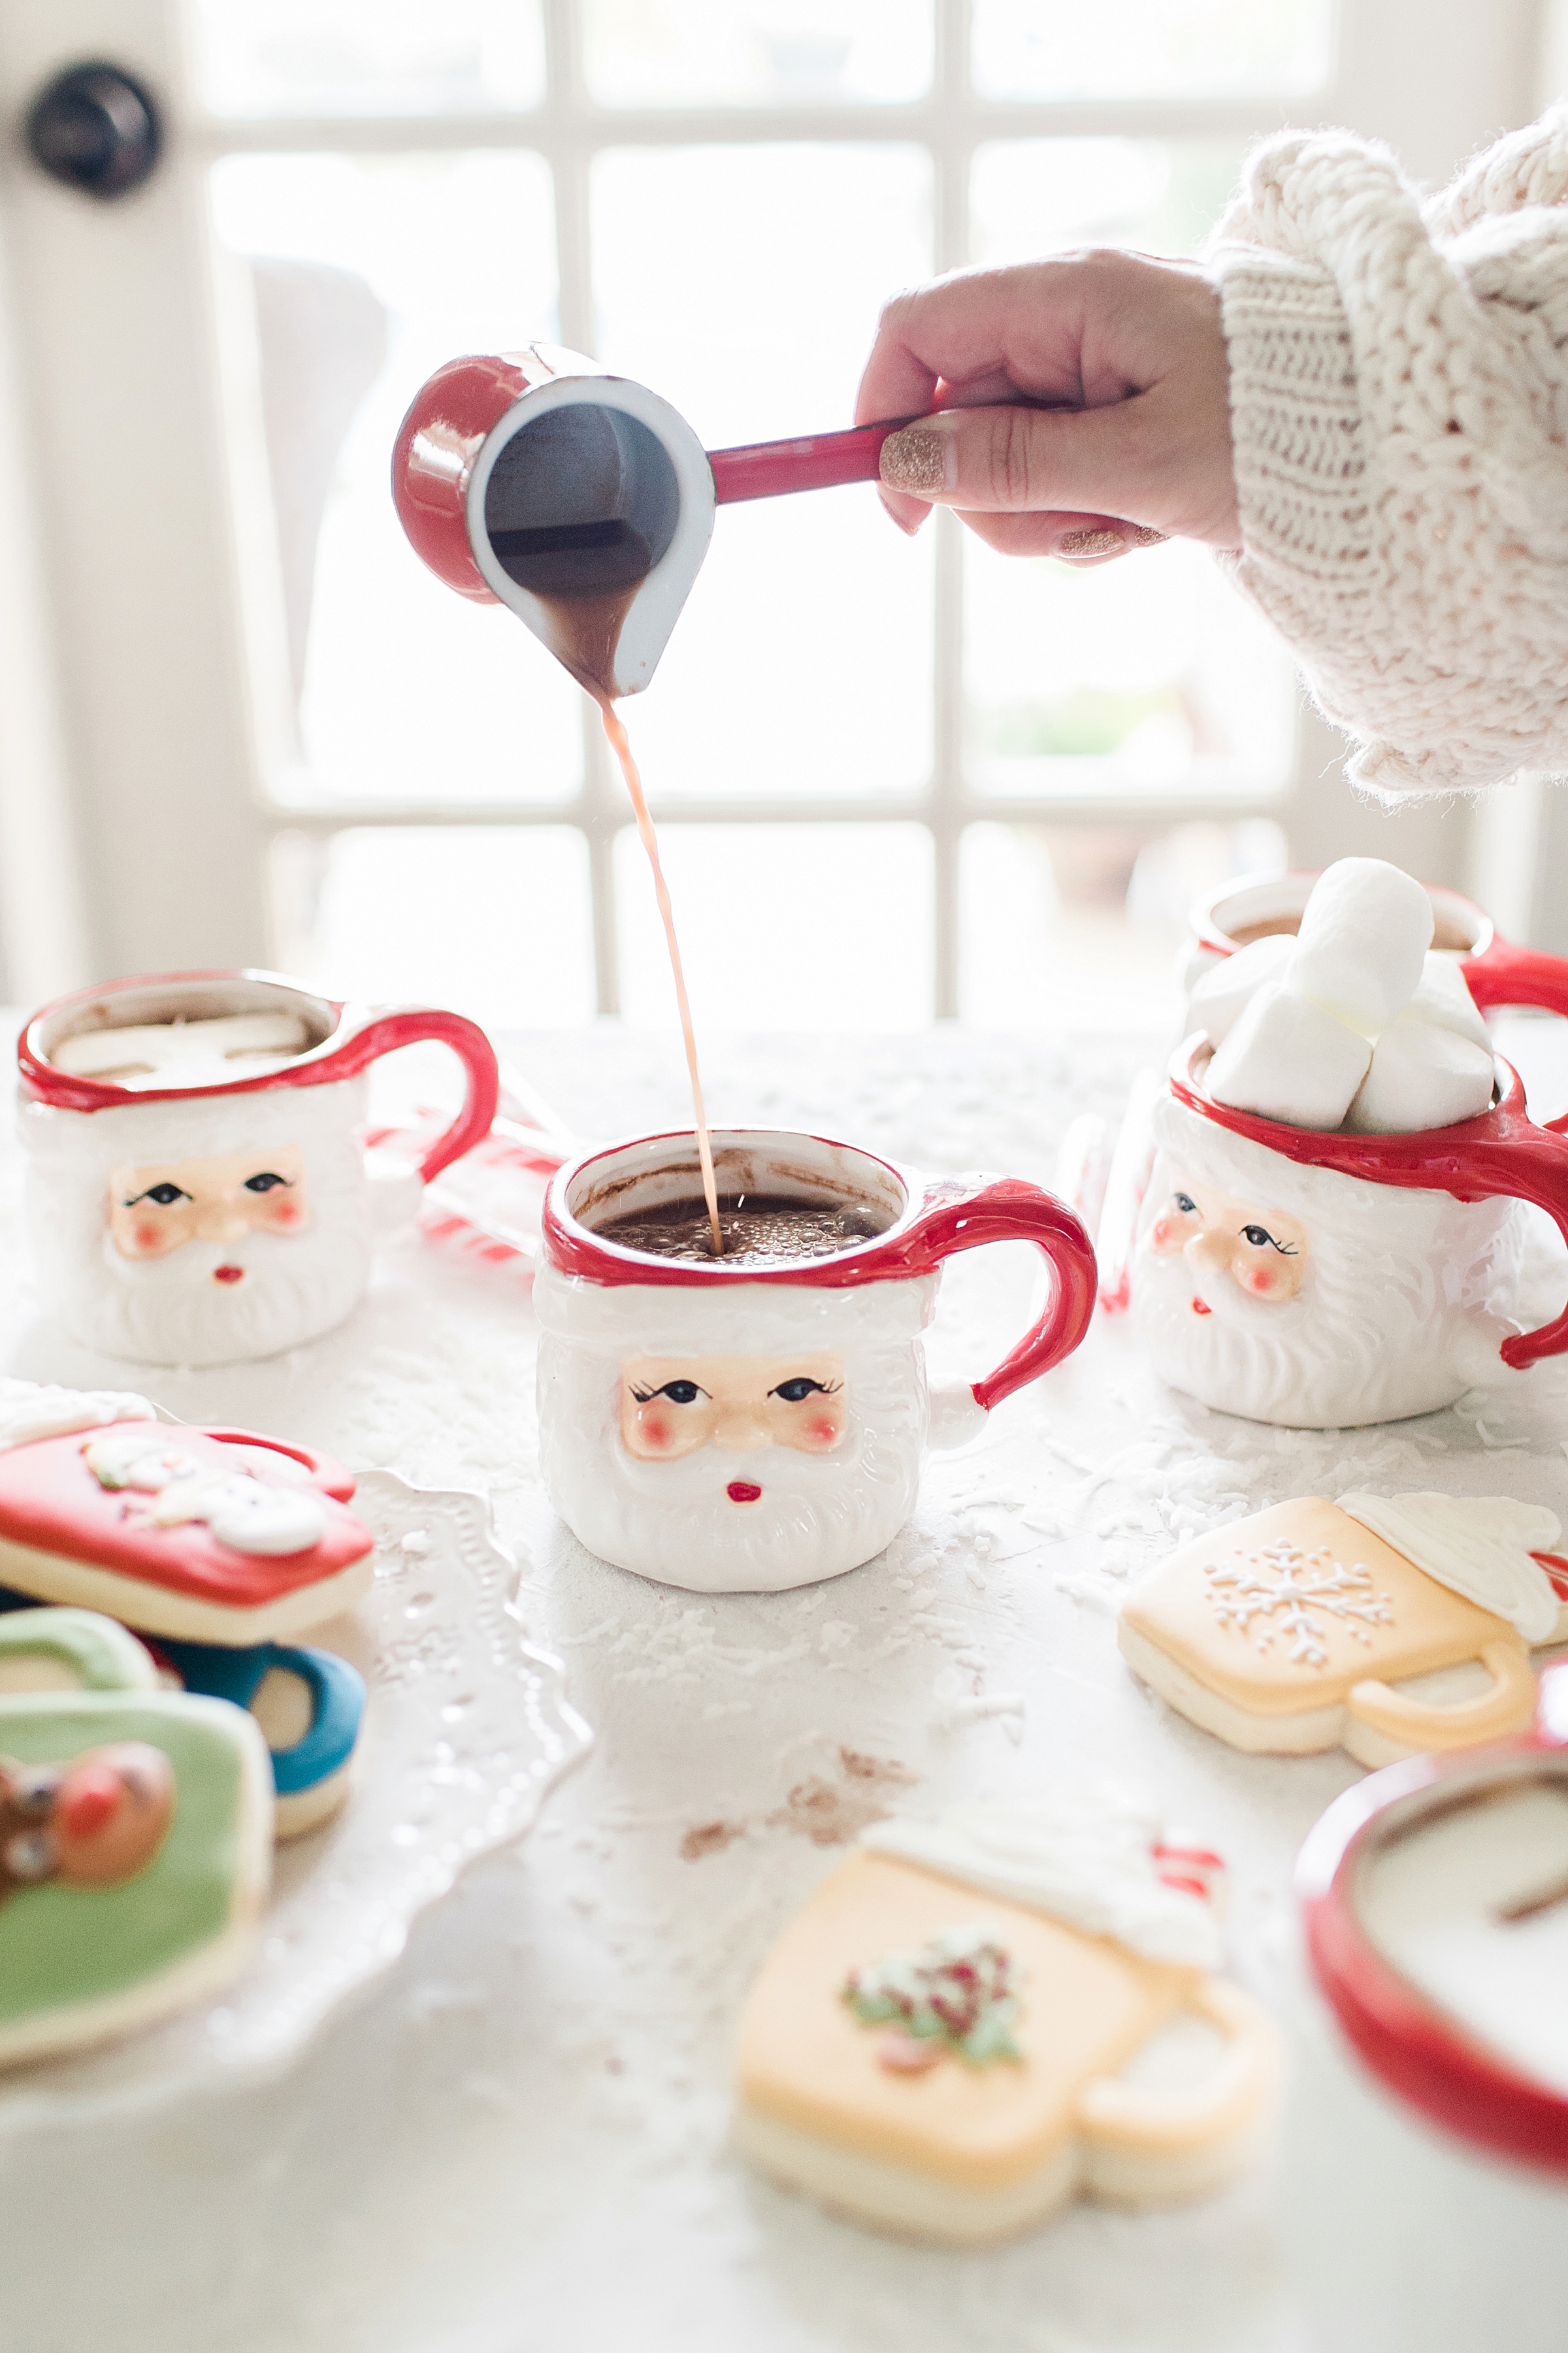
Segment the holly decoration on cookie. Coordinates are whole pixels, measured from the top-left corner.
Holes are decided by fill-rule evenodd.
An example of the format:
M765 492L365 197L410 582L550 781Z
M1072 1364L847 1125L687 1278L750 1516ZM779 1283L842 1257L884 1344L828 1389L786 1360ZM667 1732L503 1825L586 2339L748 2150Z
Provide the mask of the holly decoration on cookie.
M850 1970L841 1989L842 1998L862 2024L885 2027L878 2047L879 2063L894 2073L922 2073L951 2051L975 2066L1024 2056L1012 2031L1018 2006L1011 1956L992 1926L983 1923L942 1932L916 1949L889 1954L868 1967Z

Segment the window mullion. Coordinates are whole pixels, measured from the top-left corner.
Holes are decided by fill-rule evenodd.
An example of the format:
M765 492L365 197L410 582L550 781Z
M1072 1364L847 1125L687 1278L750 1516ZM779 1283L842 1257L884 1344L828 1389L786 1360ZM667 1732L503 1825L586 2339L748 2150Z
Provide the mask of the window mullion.
M957 1018L959 1006L959 875L963 822L963 564L959 528L950 517L939 513L932 525L936 537L933 574L933 754L931 821L933 836L933 1012L937 1019ZM933 259L938 274L963 265L968 257L968 209L971 150L969 86L970 0L935 0L937 130L933 148Z
M543 0L547 78L547 111L555 134L548 143L553 178L561 337L568 347L591 354L595 341L590 219L592 146L576 133L584 112L577 0ZM614 846L618 801L609 769L606 746L595 708L585 695L581 698L581 735L584 768L583 829L587 842L596 1011L602 1017L616 1015L620 1008Z

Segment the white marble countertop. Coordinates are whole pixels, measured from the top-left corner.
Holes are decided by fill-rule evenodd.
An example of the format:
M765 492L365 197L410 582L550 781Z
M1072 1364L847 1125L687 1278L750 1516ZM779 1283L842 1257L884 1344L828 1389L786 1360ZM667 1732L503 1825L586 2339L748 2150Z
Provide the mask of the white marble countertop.
M183 1418L251 1424L433 1485L486 1487L519 1560L531 1635L561 1654L598 1745L521 1846L480 1866L419 1927L395 1971L278 2082L90 2133L62 2125L0 2155L0 2330L17 2353L494 2353L573 2346L595 2353L1304 2353L1308 2339L1277 2240L1274 2171L1197 2208L1140 2219L1081 2206L1026 2242L985 2255L942 2255L864 2235L752 2178L726 2153L728 2038L746 1981L772 1938L875 1803L900 1810L1111 1774L1152 1784L1231 1858L1236 1973L1289 2023L1299 2005L1288 1882L1301 1834L1357 1769L1345 1758L1243 1760L1150 1700L1120 1662L1110 1618L1127 1577L1184 1535L1294 1493L1400 1484L1516 1493L1568 1514L1568 1366L1544 1365L1505 1398L1349 1438L1281 1432L1207 1413L1160 1388L1117 1326L1101 1322L1070 1364L1004 1406L973 1450L932 1462L917 1517L883 1558L841 1580L782 1597L701 1598L652 1586L590 1559L552 1518L536 1481L531 1313L518 1277L453 1258L410 1234L389 1246L369 1301L340 1335L276 1363L203 1374L130 1374L53 1339L35 1318L21 1242L15 1147L0 1147L5 1369L33 1377L140 1386ZM1086 1107L1114 1113L1142 1050L1135 1040L1010 1040L945 1030L904 1039L711 1041L705 1071L714 1119L812 1124L937 1170L980 1166L1048 1179L1067 1119ZM508 1041L515 1060L583 1134L680 1122L683 1073L672 1043L605 1029ZM1033 1255L1013 1244L958 1261L948 1275L936 1361L975 1376L1025 1323Z

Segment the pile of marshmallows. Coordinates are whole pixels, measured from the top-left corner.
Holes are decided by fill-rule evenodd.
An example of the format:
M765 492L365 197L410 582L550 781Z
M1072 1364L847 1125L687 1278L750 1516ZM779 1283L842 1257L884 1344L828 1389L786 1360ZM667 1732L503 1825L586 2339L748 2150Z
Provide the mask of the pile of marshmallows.
M1190 1029L1205 1032L1215 1049L1205 1082L1213 1100L1234 1108L1303 1128L1388 1134L1443 1126L1484 1113L1493 1095L1493 1062L1488 1031L1456 962L1432 950L1434 910L1423 887L1393 865L1373 859L1344 859L1325 871L1310 894L1297 936L1267 936L1245 946L1207 973L1192 992Z

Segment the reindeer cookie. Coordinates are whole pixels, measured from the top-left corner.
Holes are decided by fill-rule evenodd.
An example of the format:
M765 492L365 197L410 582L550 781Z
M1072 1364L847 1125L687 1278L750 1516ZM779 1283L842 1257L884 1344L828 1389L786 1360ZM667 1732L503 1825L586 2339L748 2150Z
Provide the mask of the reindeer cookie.
M1255 2005L1215 1975L1221 1949L1208 1894L1219 1858L1170 1834L1138 1803L1104 1798L1077 1805L954 1809L937 1821L878 1823L824 1883L773 1949L750 1993L738 2031L736 2142L742 2152L777 2179L861 2221L933 2242L961 2245L997 2240L1034 2226L1076 2194L1137 2207L1183 2200L1217 2186L1240 2168L1271 2105L1279 2064L1274 2030ZM1157 2050L1163 2030L1192 2015L1219 2031L1221 2055L1161 2076Z
M0 2066L57 2054L137 2028L223 1989L243 1966L269 1879L272 1820L271 1778L265 1744L251 1717L228 1704L142 1690L46 1692L0 1697Z
M1308 1754L1341 1746L1360 1763L1378 1767L1418 1751L1455 1749L1519 1732L1531 1723L1536 1695L1529 1648L1568 1636L1568 1563L1554 1554L1562 1528L1552 1513L1501 1498L1463 1499L1416 1493L1387 1498L1352 1493L1335 1504L1319 1496L1291 1500L1184 1546L1127 1595L1119 1617L1119 1643L1133 1672L1183 1715L1234 1746L1257 1753Z

